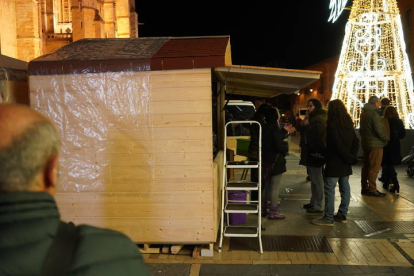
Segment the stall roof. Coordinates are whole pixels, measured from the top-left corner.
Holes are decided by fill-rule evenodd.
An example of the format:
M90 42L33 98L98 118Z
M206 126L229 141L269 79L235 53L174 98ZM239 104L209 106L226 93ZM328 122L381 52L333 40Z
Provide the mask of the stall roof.
M27 62L17 59L16 59L6 56L0 54L0 67L1 67L18 70L27 70Z
M304 87L314 82L319 79L322 72L318 71L299 70L275 68L231 65L233 66L219 67L213 69L220 82L226 82L228 93L233 93L239 95L244 95L271 98L283 94L291 94L297 92Z
M29 64L29 75L81 74L88 73L134 71L169 70L203 68L210 68L221 66L231 65L230 40L230 36L215 36L213 37L171 37L108 39L82 39L33 60Z

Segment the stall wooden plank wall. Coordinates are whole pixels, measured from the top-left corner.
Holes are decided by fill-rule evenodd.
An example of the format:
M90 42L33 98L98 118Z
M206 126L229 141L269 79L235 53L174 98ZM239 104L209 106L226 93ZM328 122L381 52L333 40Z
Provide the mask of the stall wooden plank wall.
M215 241L217 231L214 198L212 141L211 69L87 74L77 75L30 76L30 90L32 106L47 115L58 125L62 135L61 178L56 197L63 220L109 228L122 231L137 243L209 243Z

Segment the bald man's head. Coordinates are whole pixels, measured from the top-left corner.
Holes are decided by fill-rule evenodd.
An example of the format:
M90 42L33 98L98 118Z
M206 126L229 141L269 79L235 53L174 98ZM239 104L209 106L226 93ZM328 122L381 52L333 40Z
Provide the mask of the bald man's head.
M42 174L49 173L50 167L59 154L60 142L58 134L51 121L41 114L27 107L12 105L0 105L0 192L30 191L35 189L39 183L43 185L44 181L49 182L48 177Z

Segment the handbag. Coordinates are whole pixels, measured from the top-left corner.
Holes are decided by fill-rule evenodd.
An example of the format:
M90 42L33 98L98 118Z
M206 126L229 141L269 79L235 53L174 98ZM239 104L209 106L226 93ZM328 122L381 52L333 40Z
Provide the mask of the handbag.
M307 147L307 156L306 155L307 161L307 166L312 167L322 167L326 162L326 149L325 147L315 148L311 148ZM307 146L307 142L306 135L305 133L305 145Z
M307 162L308 166L313 167L322 167L326 162L326 150L324 147L323 149L315 150L308 149L307 154Z
M275 158L274 162L270 163L262 162L262 177L264 181L262 182L265 184L270 182L272 175L273 170L276 162L280 154L278 153ZM262 186L264 187L263 183Z

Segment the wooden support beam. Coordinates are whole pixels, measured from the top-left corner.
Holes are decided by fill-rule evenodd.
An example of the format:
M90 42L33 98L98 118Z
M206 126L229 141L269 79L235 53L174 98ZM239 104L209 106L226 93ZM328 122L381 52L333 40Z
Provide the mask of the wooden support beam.
M192 258L194 259L198 259L200 257L201 251L201 247L199 246L195 246L192 253Z
M167 254L171 253L170 252L170 246L166 245L162 247L162 253Z
M178 252L185 246L183 245L175 245L171 246L171 253L174 254L178 254Z
M160 252L160 248L150 248L150 245L148 244L144 244L144 248L139 248L140 252L143 254L159 254Z

